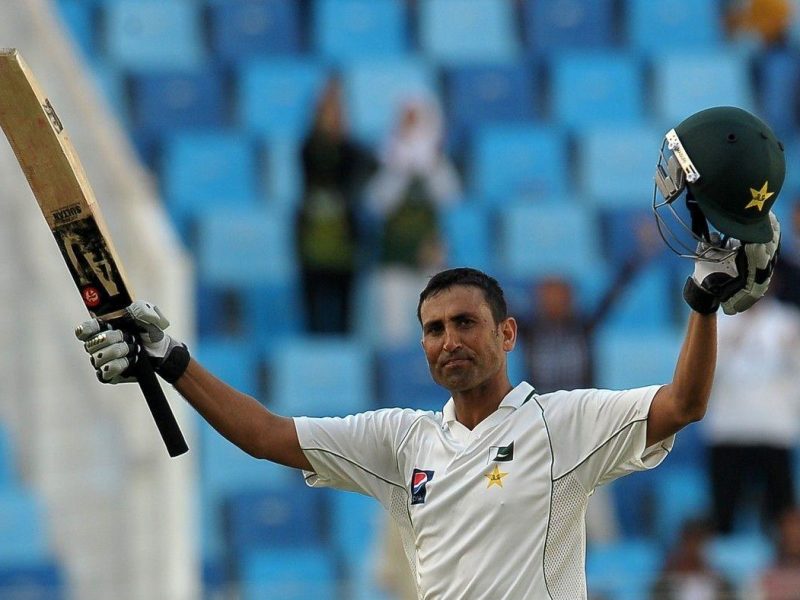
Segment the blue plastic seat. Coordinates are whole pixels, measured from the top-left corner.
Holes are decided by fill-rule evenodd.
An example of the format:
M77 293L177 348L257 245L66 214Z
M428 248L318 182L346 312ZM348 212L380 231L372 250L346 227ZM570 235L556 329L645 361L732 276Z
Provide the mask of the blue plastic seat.
M722 30L722 8L720 0L660 0L656 3L649 0L626 0L623 4L624 26L628 34L628 43L632 49L654 54L660 57L667 47L694 50L719 46L725 37ZM688 78L693 86L708 80Z
M193 353L204 366L227 383L236 389L252 396L257 397L259 389L258 383L259 355L251 343L245 340L239 340L229 336L202 336L194 346Z
M467 3L460 0L430 0L419 4L419 32L420 44L426 56L442 64L509 61L516 57L520 46L516 30L514 7L512 3L502 0L471 0Z
M736 106L752 112L754 103L752 88L750 83L749 64L745 57L739 53L721 51L697 52L678 51L660 54L658 68L654 71L653 94L654 107L657 118L673 127L695 112L712 106L725 105Z
M552 115L559 122L575 129L598 124L625 124L639 121L644 115L644 77L638 56L609 52L559 54L550 59Z
M673 326L674 319L669 300L677 287L677 282L672 279L670 269L665 265L654 262L647 265L633 276L631 281L624 289L607 315L603 324L605 327L620 330L627 328L639 332L658 332ZM653 298L659 298L660 302L654 302Z
M225 125L226 115L226 101L224 88L220 75L214 71L205 69L193 72L165 73L144 73L133 77L131 83L132 123L133 127L152 136L162 136L167 132L190 128L217 128Z
M13 565L9 564L0 564L0 597L10 600L65 600L69 597L64 573L60 565L50 559L34 563Z
M210 40L215 59L225 63L236 63L266 55L298 54L302 48L300 9L299 3L295 0L240 0L233 2L215 0L210 3L209 10Z
M389 517L383 507L372 497L357 493L345 492L336 492L331 494L329 503L330 537L333 547L341 563L345 565L350 576L360 568L371 566L378 551L382 531Z
M512 277L531 279L551 275L578 276L587 271L591 271L599 261L599 238L593 215L579 204L567 201L550 201L541 203L519 202L506 205L499 217L498 255L503 262L500 270Z
M615 27L614 0L526 0L523 5L523 17L526 31L525 40L527 48L535 54L548 54L573 49L600 48L610 47L615 41Z
M311 123L321 91L326 81L326 70L312 60L288 59L253 60L242 64L238 72L237 116L240 125L250 132L266 135L289 135L299 137L304 135Z
M661 472L655 482L653 514L655 519L654 533L664 549L671 547L679 536L682 525L689 519L708 519L711 502L709 484L706 473L698 467L671 467L671 455L662 466L667 468L658 467ZM681 443L682 431L676 438L676 445Z
M161 182L168 209L180 232L185 235L198 214L212 207L249 206L254 204L257 191L255 148L250 139L243 135L221 131L211 132L197 132L185 131L166 136L161 159Z
M780 139L787 139L796 132L800 124L797 112L798 101L800 101L800 64L795 53L788 51L766 53L759 59L758 68L760 77L758 86L759 104L762 110L762 116L770 125Z
M9 429L4 422L0 422L0 488L15 485L18 481L18 473L16 465L16 451L14 439Z
M97 38L97 29L94 22L97 8L93 3L87 3L80 0L59 0L54 3L58 11L59 18L65 23L73 40L83 53L85 57L92 57L96 54Z
M485 126L476 131L470 151L470 186L473 194L491 204L508 203L511 199L522 196L543 197L557 197L567 193L569 176L566 135L559 128L535 124L498 124Z
M313 548L296 549L283 548L259 550L249 553L240 563L242 600L262 600L266 598L279 598L283 600L337 600L337 572L333 558L325 549Z
M469 266L487 271L492 271L494 259L494 242L492 213L489 207L476 201L467 201L449 208L441 214L441 230L447 251L447 262L451 267L464 266Z
M198 276L200 281L218 286L251 287L261 284L284 281L293 277L296 269L293 241L293 225L290 216L283 211L261 207L256 208L224 209L204 212L198 219L198 244L196 255Z
M640 600L648 597L649 589L654 582L660 570L663 554L654 542L643 539L627 539L619 542L588 547L586 555L586 573L588 590L592 596L614 598L618 600Z
M436 84L433 72L429 66L422 62L412 59L386 59L377 61L371 60L353 63L344 70L344 85L348 118L353 134L363 142L372 145L377 145L386 137L396 124L403 104L409 100L421 96L436 97Z
M315 490L305 489L298 485L291 485L283 488L272 486L232 493L227 500L225 509L231 551L235 557L243 557L250 551L261 548L315 547L322 544L326 536L323 526L324 501L328 495Z
M451 145L455 150L467 140L470 130L483 124L497 122L515 122L534 119L535 113L538 81L529 67L522 63L505 63L503 64L462 66L450 69L446 72L446 104Z
M372 383L372 365L370 353L362 344L350 339L335 337L308 338L302 337L293 337L284 341L270 359L272 385L269 407L277 413L286 416L343 416L368 410L374 406Z
M589 203L603 209L649 207L652 201L654 186L653 179L664 132L646 125L631 124L614 126L606 125L587 128L577 136L578 180L581 191Z
M399 0L317 0L314 6L312 27L316 51L323 57L339 61L346 61L368 56L373 58L394 56L405 52L408 45L408 34L406 30L407 12L406 3Z
M100 4L105 11L104 19L105 27L104 42L107 54L118 67L134 72L152 71L166 71L180 69L194 69L201 66L205 58L200 5L192 0L173 0L169 2L158 0L115 0Z
M40 563L50 558L49 535L45 512L40 498L25 488L13 486L0 489L0 564L19 565Z
M396 407L440 411L450 396L449 392L435 383L432 379L423 350L418 343L393 348L379 349L376 354L378 382L377 395L378 405L386 407Z
M762 533L749 533L735 534L727 536L717 536L708 543L705 552L706 558L711 566L740 589L744 589L774 561L774 546Z
M671 381L683 338L683 328L667 328L663 330L638 331L627 328L605 327L598 332L595 339L596 377L598 387L610 389L621 389L666 383Z

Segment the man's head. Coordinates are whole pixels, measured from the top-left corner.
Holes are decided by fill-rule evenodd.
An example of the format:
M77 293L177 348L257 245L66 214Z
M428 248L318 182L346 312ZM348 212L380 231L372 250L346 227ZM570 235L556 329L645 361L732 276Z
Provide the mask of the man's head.
M722 247L728 237L745 242L766 243L773 237L769 213L781 189L785 175L785 160L783 147L767 124L748 112L737 107L721 106L700 111L688 117L665 135L655 175L654 207L662 235L669 246L680 254L692 256L699 241Z
M422 328L422 344L433 380L455 394L480 389L489 391L503 389L508 385L506 353L513 349L516 339L517 327L513 318L508 317L504 295L496 280L475 269L460 268L445 271L433 277L420 295L418 315Z
M472 286L480 289L483 293L485 299L490 308L496 324L503 320L507 317L507 307L503 290L494 278L476 269L463 267L443 271L433 276L420 294L417 310L418 319L422 325L421 309L424 301L442 291L458 285Z

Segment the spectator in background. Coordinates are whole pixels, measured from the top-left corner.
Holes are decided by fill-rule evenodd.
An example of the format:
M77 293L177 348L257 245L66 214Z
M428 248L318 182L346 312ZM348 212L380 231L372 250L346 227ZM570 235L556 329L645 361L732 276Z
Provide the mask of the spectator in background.
M359 261L359 231L357 219L357 203L372 159L349 135L345 118L340 81L334 77L329 80L320 97L312 127L302 146L303 196L296 223L296 242L308 333L347 334L351 327L351 308L354 283Z
M651 600L726 600L734 597L734 587L709 565L705 558L705 547L711 535L711 529L705 521L690 519L683 524L677 542L668 555L662 572L651 591Z
M443 151L444 129L441 109L435 97L420 96L407 101L402 107L399 119L382 151L378 171L369 183L367 198L369 212L380 234L380 253L377 277L377 298L384 328L381 339L388 343L401 344L417 338L419 333L415 315L409 310L430 274L441 269L444 263L444 248L440 233L439 210L460 200L462 189L457 170Z
M776 544L776 558L773 564L760 578L757 597L761 600L800 600L800 508L794 507L782 514L779 523Z
M744 35L755 37L766 47L772 47L785 46L791 22L793 9L789 0L733 0L726 11L725 16L725 26L729 35L735 37Z
M800 439L800 313L796 308L779 302L769 294L754 309L737 319L721 315L718 324L718 367L711 394L708 413L704 424L710 450L709 462L714 524L719 533L728 534L735 530L737 514L741 512L745 499L760 491L764 529L770 531L782 513L795 504L792 452Z

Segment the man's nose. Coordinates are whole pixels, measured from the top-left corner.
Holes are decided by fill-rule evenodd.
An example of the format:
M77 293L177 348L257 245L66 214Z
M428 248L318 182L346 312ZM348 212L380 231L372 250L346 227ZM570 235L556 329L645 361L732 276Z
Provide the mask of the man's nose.
M457 333L454 329L450 328L446 328L444 335L444 342L443 349L447 352L451 352L461 347L460 339Z

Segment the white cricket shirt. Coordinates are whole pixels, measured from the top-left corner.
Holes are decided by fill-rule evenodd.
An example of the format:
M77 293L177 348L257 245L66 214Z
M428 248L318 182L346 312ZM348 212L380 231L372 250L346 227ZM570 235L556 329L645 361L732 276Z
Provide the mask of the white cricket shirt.
M315 472L306 474L307 484L362 492L378 499L398 523L409 560L418 580L420 598L427 600L512 600L545 598L573 600L586 597L584 516L588 498L596 486L633 471L651 468L660 463L672 447L674 437L645 449L647 414L658 386L622 391L584 390L556 392L539 396L528 383L521 383L506 396L497 410L471 431L456 421L452 397L440 413L390 408L341 418L295 418L299 442Z

